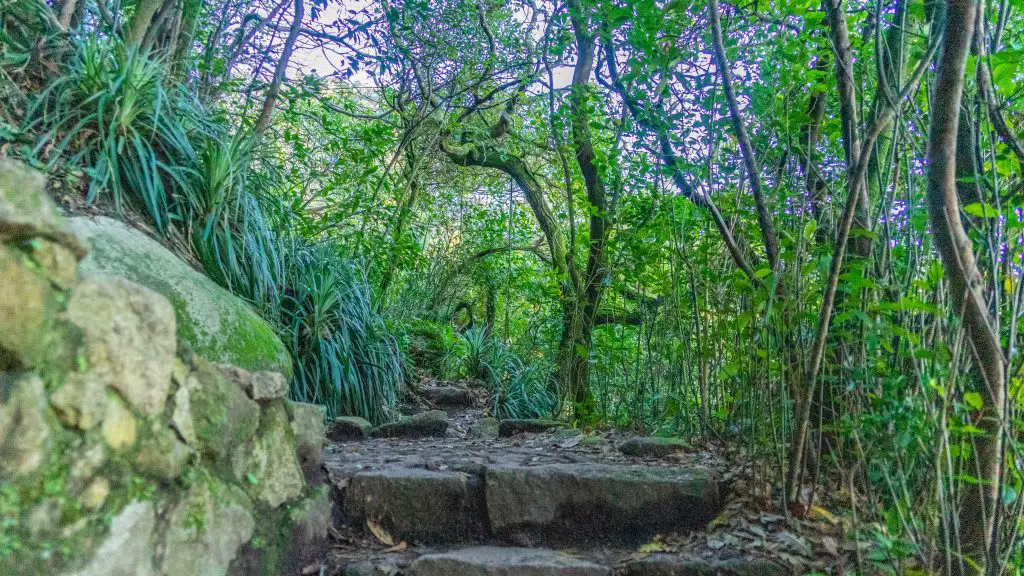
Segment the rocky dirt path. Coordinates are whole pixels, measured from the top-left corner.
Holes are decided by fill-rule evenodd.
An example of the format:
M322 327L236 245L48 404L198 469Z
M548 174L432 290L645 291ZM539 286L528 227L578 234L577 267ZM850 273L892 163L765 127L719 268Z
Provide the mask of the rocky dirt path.
M397 424L374 429L356 419L341 419L329 428L324 460L335 503L333 550L323 573L352 576L541 576L574 575L665 576L699 574L740 574L759 575L801 573L836 565L841 555L838 537L828 535L842 530L826 521L796 521L758 510L744 494L743 468L712 450L692 448L678 441L630 437L620 433L587 434L543 421L496 421L486 417L477 393L451 384L444 390L426 386L420 411Z

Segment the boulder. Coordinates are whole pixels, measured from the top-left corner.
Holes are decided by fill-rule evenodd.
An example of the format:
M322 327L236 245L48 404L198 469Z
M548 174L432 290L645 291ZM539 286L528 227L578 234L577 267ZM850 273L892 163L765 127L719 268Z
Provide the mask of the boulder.
M318 489L314 490L311 495L290 509L287 516L289 527L283 545L285 549L280 574L300 574L305 567L326 557L329 544L328 536L332 520L332 503L327 485L321 485Z
M286 380L291 379L292 365L289 353L270 325L248 304L191 267L149 236L117 220L103 217L95 218L77 217L68 219L68 226L91 246L90 256L81 262L81 270L84 276L99 275L124 278L136 282L161 294L171 302L177 321L177 336L198 355L214 362L232 364L252 371L267 370L283 374Z
M106 391L106 407L101 428L101 433L106 445L118 452L126 450L134 445L137 438L137 424L135 416L123 403L117 395Z
M64 382L50 396L50 403L63 423L68 426L75 427L85 430L91 429L102 421L106 408L106 384L95 372L73 372L66 376Z
M494 418L486 417L473 424L470 428L470 434L473 436L486 439L495 439L499 437L499 421Z
M13 160L0 157L0 243L38 238L46 238L66 247L79 259L85 255L85 248L68 230L56 206L45 192L45 178L42 173Z
M47 354L49 337L57 309L55 294L49 282L34 272L22 259L21 253L0 245L0 324L3 328L0 332L0 371L5 371L36 367L42 363Z
M86 368L101 378L110 386L118 391L131 406L147 416L162 413L170 389L172 368L177 347L174 335L175 320L172 308L164 297L137 284L121 279L94 279L81 282L73 292L67 306L66 317L83 331Z
M360 417L350 416L343 416L337 418L328 426L326 434L328 439L338 442L352 440L360 440L369 436L373 430L373 425L368 421Z
M170 482L181 476L185 466L192 452L187 445L178 440L176 435L170 427L163 423L153 422L138 444L138 450L135 456L136 470L140 473L166 482Z
M375 523L398 541L405 540L420 542L470 542L475 535L483 534L484 516L480 479L458 472L440 472L417 468L397 468L359 473L350 478L344 502L345 522L352 526L365 527L370 522Z
M480 546L436 554L423 555L413 563L410 570L412 576L611 576L610 568L570 556L553 550L530 548L511 548L491 546Z
M442 437L446 434L448 424L446 412L439 410L434 410L413 415L402 419L397 422L382 425L374 431L374 436L383 437L418 438L423 437Z
M219 364L218 366L226 376L242 388L250 398L256 401L267 401L285 397L288 390L288 385L283 375L277 372L265 371L250 372L242 368L228 364Z
M662 458L683 450L689 446L684 440L677 438L653 437L635 437L627 440L619 445L619 451L628 456L654 458Z
M152 560L154 553L153 535L156 521L156 517L152 503L133 501L126 506L111 521L109 534L96 549L90 562L81 570L74 576L150 576L155 574Z
M322 447L326 432L326 427L324 423L325 407L316 404L286 401L285 405L288 411L294 436L298 447L307 446L311 449L319 451Z
M0 374L0 401L4 400L3 395L9 389L9 396L0 405L0 476L23 476L38 470L46 458L51 436L51 431L47 421L48 408L43 381L35 374L16 376Z
M565 424L555 420L549 419L506 419L499 422L499 433L501 437L508 437L523 433L537 433L559 428L564 427Z
M490 527L499 538L520 542L532 542L541 540L566 541L641 541L663 531L702 527L717 515L722 505L717 482L705 472L663 468L656 469L582 463L533 466L489 466L486 473L486 499Z
M659 553L628 561L616 570L616 576L787 576L790 572L782 566L773 562L757 559L749 560L741 558L721 560L711 559L692 559L679 557L675 555Z
M241 482L251 497L273 508L298 497L304 486L304 477L297 460L294 437L283 401L279 400L264 405L260 419L259 427L252 439L238 446L232 457L232 468L237 480Z
M420 394L431 403L437 406L455 408L461 408L470 407L475 404L475 398L467 388L451 385L444 385L442 386L424 386L420 388Z
M194 372L189 375L186 382L188 415L176 415L175 421L191 423L199 449L217 458L225 457L252 437L259 425L260 415L260 406L248 397L239 387L229 380L213 364L197 359Z
M255 525L251 510L252 506L247 497L235 486L223 483L212 477L203 477L196 482L170 512L167 521L168 525L163 544L165 550L161 572L166 575L223 576L243 544L249 541L252 536Z

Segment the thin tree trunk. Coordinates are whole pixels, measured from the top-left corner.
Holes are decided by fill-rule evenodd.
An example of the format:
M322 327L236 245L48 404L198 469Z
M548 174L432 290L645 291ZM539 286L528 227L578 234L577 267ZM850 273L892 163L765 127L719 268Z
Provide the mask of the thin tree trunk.
M753 193L757 216L769 264L773 272L777 272L780 268L779 246L772 219L764 194L759 164L748 135L741 114L733 85L732 76L724 44L717 0L710 0L710 7L713 43L716 63L722 82L730 113L733 129L739 143L742 155Z
M128 46L135 47L139 47L142 43L153 21L155 15L164 5L164 0L140 0L131 19L128 24L125 41Z
M304 5L303 0L294 0L294 17L271 83L268 89L260 115L253 129L253 142L258 142L269 125L285 76L292 53L299 34L304 15Z
M951 566L951 572L984 573L991 542L1001 471L1005 390L1005 363L994 319L989 312L982 290L984 280L975 259L973 245L965 230L961 219L956 176L957 137L966 65L979 4L976 0L949 0L947 4L945 36L930 108L930 124L927 152L927 206L937 250L943 262L951 299L968 337L973 360L973 371L983 402L979 426L986 434L976 439L965 473L978 476L978 485L965 484L959 515L960 535L965 567Z

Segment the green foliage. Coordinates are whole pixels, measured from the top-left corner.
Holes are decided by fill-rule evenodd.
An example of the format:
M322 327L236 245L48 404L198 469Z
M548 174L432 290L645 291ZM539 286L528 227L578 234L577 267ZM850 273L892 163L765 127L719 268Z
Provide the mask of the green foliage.
M282 318L286 336L285 340L297 361L297 370L292 385L292 396L297 399L326 405L330 417L342 414L361 416L376 424L393 419L398 390L402 377L402 358L395 339L375 309L368 285L359 269L339 255L337 245L322 244L311 246L293 246L289 255L287 291L282 304Z
M28 122L26 130L40 133L33 154L48 159L50 166L60 161L83 167L91 180L86 201L107 200L119 211L131 202L144 208L160 231L166 231L172 218L179 216L173 204L175 196L189 196L197 157L182 117L194 111L176 91L166 89L164 65L116 42L90 37L72 56L65 74L55 79L37 97L26 115Z

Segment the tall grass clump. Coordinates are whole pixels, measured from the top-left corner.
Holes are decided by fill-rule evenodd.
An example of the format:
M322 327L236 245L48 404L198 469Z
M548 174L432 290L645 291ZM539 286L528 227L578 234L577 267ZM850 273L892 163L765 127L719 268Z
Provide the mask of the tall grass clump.
M201 121L182 122L182 115L198 111L184 103L180 94L165 87L166 68L160 61L151 59L114 41L89 37L68 58L65 71L46 86L35 99L26 114L27 130L39 134L33 155L51 167L59 162L82 167L89 177L88 203L104 197L119 211L131 203L143 207L160 232L166 232L172 219L179 215L174 200L191 194L198 158L185 125L198 125Z
M435 328L432 335L425 337L426 329L422 326L417 327L417 334L424 343L420 358L440 358L436 365L441 378L472 378L483 382L490 392L490 410L496 418L533 418L550 416L557 410L558 398L554 391L551 368L540 364L525 365L508 346L492 337L485 328L479 327L470 328L459 334L454 333L449 323Z
M292 254L288 291L282 304L286 341L296 361L297 369L292 384L292 397L326 406L330 417L340 414L360 415L377 424L392 419L402 377L402 357L396 341L375 309L368 283L360 270L350 262L339 256L337 247L330 243L307 247L297 246Z
M296 368L290 392L294 399L323 404L331 417L342 414L359 415L379 424L392 418L403 374L402 355L374 302L362 271L343 256L335 243L312 244L295 231L296 214L286 211L277 178L252 175L254 148L249 131L215 119L198 101L169 78L167 63L125 47L119 41L91 36L78 45L68 45L61 71L31 101L21 122L23 131L34 136L33 158L51 168L79 169L88 176L87 203L102 202L119 211L136 208L150 217L160 233L181 237L211 279L256 306L289 348ZM6 37L2 37L5 55L11 53Z

